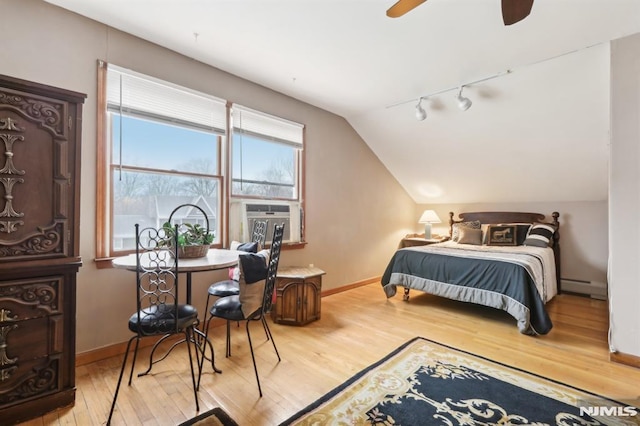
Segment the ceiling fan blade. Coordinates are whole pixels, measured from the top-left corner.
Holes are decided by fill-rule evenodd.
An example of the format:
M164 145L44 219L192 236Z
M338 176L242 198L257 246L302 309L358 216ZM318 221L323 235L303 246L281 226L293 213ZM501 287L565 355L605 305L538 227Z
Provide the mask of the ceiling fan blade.
M534 0L502 0L502 9L503 21L505 25L511 25L520 21L527 17L530 13Z
M394 5L387 10L386 14L388 17L395 18L399 17L405 14L426 1L427 0L398 0Z

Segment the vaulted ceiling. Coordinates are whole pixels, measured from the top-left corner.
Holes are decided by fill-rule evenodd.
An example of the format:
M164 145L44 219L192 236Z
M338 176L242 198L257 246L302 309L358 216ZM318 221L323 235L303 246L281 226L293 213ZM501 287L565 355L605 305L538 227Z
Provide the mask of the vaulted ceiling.
M417 203L436 203L606 200L607 196L609 125L609 40L640 32L640 0L535 0L530 16L515 25L503 26L499 0L429 0L401 18L388 18L384 13L396 0L44 0L345 117ZM459 110L454 99L460 85L465 85L464 94L474 102L468 111ZM415 106L421 96L428 117L422 122L415 118Z

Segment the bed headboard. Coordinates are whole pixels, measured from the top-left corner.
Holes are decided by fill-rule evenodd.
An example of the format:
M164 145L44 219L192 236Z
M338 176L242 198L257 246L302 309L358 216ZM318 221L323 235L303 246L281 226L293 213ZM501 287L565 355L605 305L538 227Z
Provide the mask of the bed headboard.
M460 220L454 220L454 212L449 213L450 218L449 223L450 227L449 234L451 237L453 229L453 224L455 223L479 220L483 224L520 223L549 223L557 229L553 236L553 248L556 267L556 273L558 293L561 293L560 256L560 246L559 241L560 237L559 228L559 213L554 211L551 215L553 220L545 220L545 215L540 213L518 212L475 212L459 213Z

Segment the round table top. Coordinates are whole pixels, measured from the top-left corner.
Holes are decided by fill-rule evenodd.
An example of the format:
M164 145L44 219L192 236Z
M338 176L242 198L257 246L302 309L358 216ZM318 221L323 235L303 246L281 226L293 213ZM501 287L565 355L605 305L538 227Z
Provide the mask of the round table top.
M234 266L238 264L238 257L241 251L224 249L214 249L209 250L206 257L194 258L179 258L178 268L179 272L195 272L211 270L223 269ZM115 258L112 261L112 265L116 268L136 271L136 254L131 254L126 256Z

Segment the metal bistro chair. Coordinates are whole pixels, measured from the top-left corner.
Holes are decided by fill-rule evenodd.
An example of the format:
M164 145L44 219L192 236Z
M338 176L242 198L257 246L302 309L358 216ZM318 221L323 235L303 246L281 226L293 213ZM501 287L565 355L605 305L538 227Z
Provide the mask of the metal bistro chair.
M209 309L210 298L213 297L217 298L235 295L239 295L239 285L238 281L231 279L215 282L209 286L205 309L205 316L203 326L207 326L207 316ZM237 249L241 251L257 252L264 246L268 227L268 221L260 221L256 220L253 224L251 242L256 244L241 244Z
M230 355L230 336L229 321L245 321L248 340L260 396L262 398L262 393L249 326L252 321L261 321L267 335L267 340L271 340L279 362L281 359L266 320L266 316L271 308L285 225L275 225L274 232L268 259L261 257L261 253L255 254L247 253L239 256L240 275L240 286L239 295L226 296L218 299L211 308L209 321L216 317L227 320L227 354ZM208 331L208 323L204 327Z
M198 349L194 337L194 330L198 323L198 314L196 308L190 305L178 303L178 251L177 226L174 233L165 229L146 228L142 229L136 223L136 312L128 319L128 328L135 334L128 342L107 423L109 425L112 418L132 342L136 340L128 384L131 385L140 340L145 337L162 336L169 334L183 334L187 343L196 411L199 411L199 406L191 343L195 347L196 365L200 366Z

